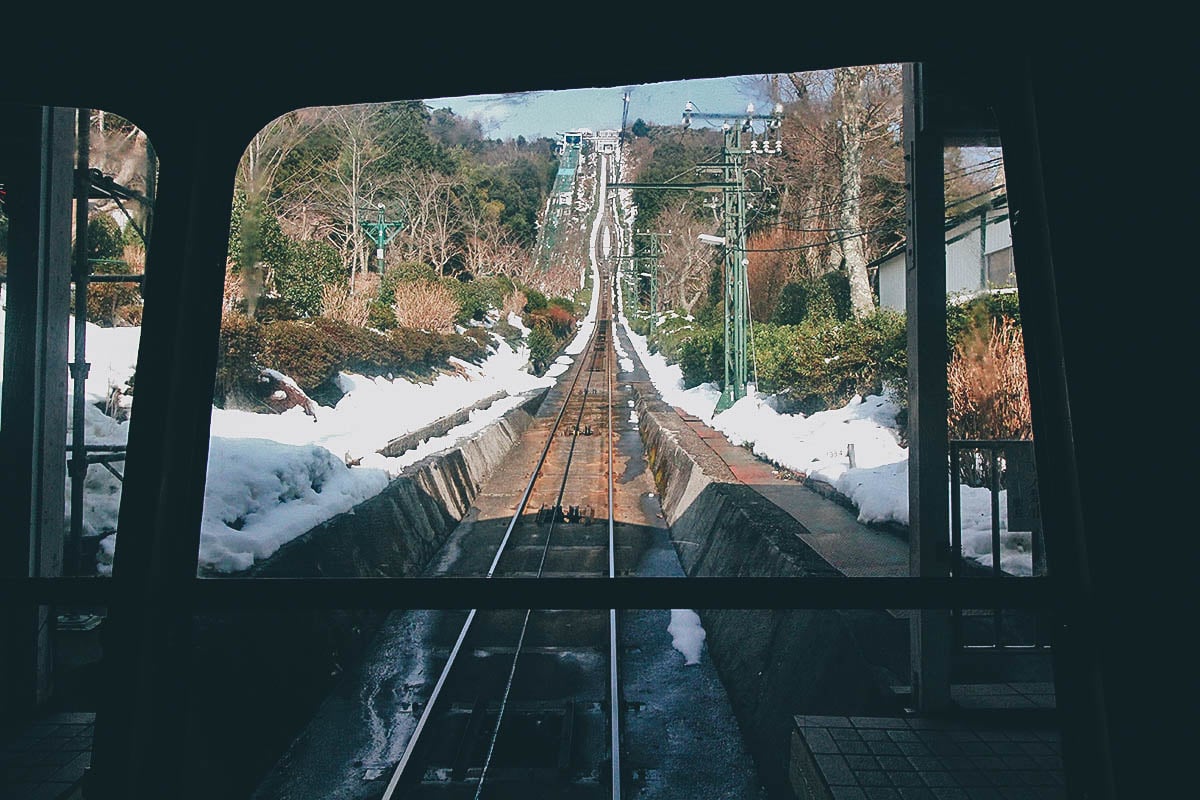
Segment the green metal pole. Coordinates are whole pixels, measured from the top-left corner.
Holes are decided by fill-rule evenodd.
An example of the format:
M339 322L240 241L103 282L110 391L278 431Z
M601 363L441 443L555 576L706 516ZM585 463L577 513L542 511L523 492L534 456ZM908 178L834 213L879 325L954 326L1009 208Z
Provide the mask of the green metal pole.
M658 234L652 232L651 237L650 291L650 332L652 335L655 329L658 300L657 284L659 263L658 242Z

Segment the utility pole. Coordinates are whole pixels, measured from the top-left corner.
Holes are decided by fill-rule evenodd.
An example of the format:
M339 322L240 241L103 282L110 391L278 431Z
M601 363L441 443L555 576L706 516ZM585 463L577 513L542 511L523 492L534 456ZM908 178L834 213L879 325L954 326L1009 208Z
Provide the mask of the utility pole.
M683 114L683 126L690 127L693 116L725 120L722 127L724 136L721 163L712 166L720 169L722 175L724 208L725 281L724 302L724 386L715 410L721 412L746 395L746 386L748 381L749 321L746 244L745 158L749 154L776 154L782 151L778 133L782 118L782 105L777 103L771 115L755 115L753 105L749 105L744 115L701 113L688 101ZM767 120L762 141L755 137L753 120ZM743 134L747 134L749 141L743 143ZM773 132L776 138L772 144L770 136Z
M649 241L649 255L647 256L649 272L637 273L640 277L649 277L649 334L653 334L655 330L658 301L658 276L660 251L659 246L659 237L665 234L657 232L639 231L634 235L648 237Z
M747 155L774 155L782 151L779 133L783 112L782 104L776 103L770 115L755 114L753 104L749 105L744 114L701 113L689 100L683 113L683 128L689 128L693 117L723 120L724 141L719 162L699 165L696 170L721 173L720 181L685 183L609 183L610 188L710 191L722 191L724 203L724 239L717 242L725 246L724 352L725 364L724 387L716 408L717 412L725 410L746 394L748 375L749 316L745 230L746 203L745 160ZM762 138L756 138L754 121L766 121Z
M385 205L381 203L377 205L378 213L378 220L374 222L361 222L360 224L367 233L368 237L375 243L378 271L382 274L384 270L384 248L393 241L403 227L403 220L397 220L385 221Z

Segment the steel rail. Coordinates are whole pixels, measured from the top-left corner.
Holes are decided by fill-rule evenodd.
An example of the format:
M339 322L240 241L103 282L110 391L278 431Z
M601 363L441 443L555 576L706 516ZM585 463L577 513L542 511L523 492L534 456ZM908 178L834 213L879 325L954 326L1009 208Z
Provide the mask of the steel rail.
M614 438L612 390L613 374L612 353L616 334L611 307L612 280L610 270L605 302L609 309L609 339L605 352L606 369L608 449L607 481L608 497L608 529L609 551L608 578L616 578L615 561L616 545L615 541L614 480ZM620 697L619 684L617 611L609 608L610 705L611 795L614 800L621 800L620 721Z
M380 800L393 800L397 788L410 762L452 668L455 664L462 645L477 615L478 609L471 609L467 617L414 730ZM524 511L570 400L575 391L585 361L581 358L576 366L575 373L534 469L508 525L485 578L492 578L514 530ZM588 344L593 342L595 335L594 330Z
M475 791L475 800L481 798L487 775L492 761L513 686L517 668L533 609L526 609L517 643L513 655L508 677L503 692L494 727L490 736L488 748ZM546 530L546 536L535 577L542 578L555 527L561 513L562 503L579 435L580 426L587 403L594 370L588 368L588 377L573 430L572 437L552 515ZM595 365L594 342L598 325L588 343L593 344L591 367Z

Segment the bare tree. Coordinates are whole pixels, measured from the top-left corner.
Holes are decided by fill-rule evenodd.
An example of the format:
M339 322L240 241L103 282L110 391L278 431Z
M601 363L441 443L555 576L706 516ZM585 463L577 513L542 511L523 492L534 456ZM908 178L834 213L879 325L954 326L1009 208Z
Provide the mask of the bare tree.
M454 178L423 169L401 177L402 191L405 198L407 222L404 237L411 259L430 264L443 275L452 260L462 252L459 204L457 193L462 185Z
M700 233L714 234L715 226L711 221L697 218L688 202L668 206L659 214L656 224L669 235L660 238L660 258L659 281L662 298L689 314L707 290L709 275L713 266L716 250L698 239Z
M498 215L485 208L482 214L469 214L463 221L465 244L463 252L465 268L474 276L503 275L525 282L531 277L529 273L533 263L532 254L518 243L507 228L499 222Z
M381 144L373 123L378 107L367 105L330 107L329 128L340 146L337 157L322 167L320 193L322 204L329 217L335 244L339 245L344 263L348 265L352 285L356 274L369 268L369 253L362 225L367 207L392 188L393 179L376 168L389 153Z
M265 282L265 277L261 257L261 243L258 235L280 167L291 152L307 135L316 119L316 109L286 114L272 121L252 138L240 161L235 182L246 198L241 223L241 257L243 290L247 305L247 314L253 319Z
M843 265L849 279L851 307L855 317L864 317L873 311L874 304L866 269L867 259L863 240L861 207L862 199L863 141L866 118L863 96L864 75L860 67L842 67L834 70L834 106L836 115L835 126L840 153L839 161L841 194L839 209L840 247Z

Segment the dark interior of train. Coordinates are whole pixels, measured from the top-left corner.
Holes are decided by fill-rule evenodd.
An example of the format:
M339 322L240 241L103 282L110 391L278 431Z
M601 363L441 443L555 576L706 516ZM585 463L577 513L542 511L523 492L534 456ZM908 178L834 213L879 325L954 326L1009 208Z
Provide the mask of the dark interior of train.
M1159 462L1114 477L1113 461L1135 461L1152 450L1120 415L1153 402L1146 387L1164 386L1159 319L1178 261L1149 262L1144 240L1160 225L1142 201L1156 193L1135 163L1157 143L1139 120L1149 77L1109 46L1112 32L1015 11L921 13L896 9L874 19L860 9L745 8L737 34L720 13L594 6L393 11L379 28L370 13L299 10L287 22L258 11L157 23L124 12L101 24L69 19L6 26L0 101L0 179L9 189L37 181L44 107L106 109L136 123L152 139L159 166L137 370L137 421L131 428L120 518L122 545L111 580L42 576L29 570L28 526L7 510L0 545L0 596L12 638L31 609L69 602L104 605L103 681L88 797L187 797L193 771L222 765L192 761L186 697L194 613L283 609L536 607L653 608L705 604L711 607L917 608L1009 602L1056 609L1060 616L1054 658L1069 796L1083 798L1150 797L1163 730L1154 689L1167 694L1165 640L1156 637L1163 586L1150 555L1157 535ZM1057 571L1032 590L965 588L935 579L852 579L791 589L774 578L731 578L685 595L666 583L616 582L613 588L489 586L468 582L458 591L351 580L207 582L195 577L234 173L250 138L274 117L304 107L415 98L605 86L879 63L917 64L924 71L917 115L943 142L1001 135L1011 194L1020 200L1027 252L1022 279L1040 288L1025 314L1040 331L1030 356L1044 515L1058 524ZM31 452L18 446L21 424L9 416L1 449L5 508L29 513ZM14 688L28 676L1 655L2 715L14 721L35 712ZM9 334L7 351L38 348Z

